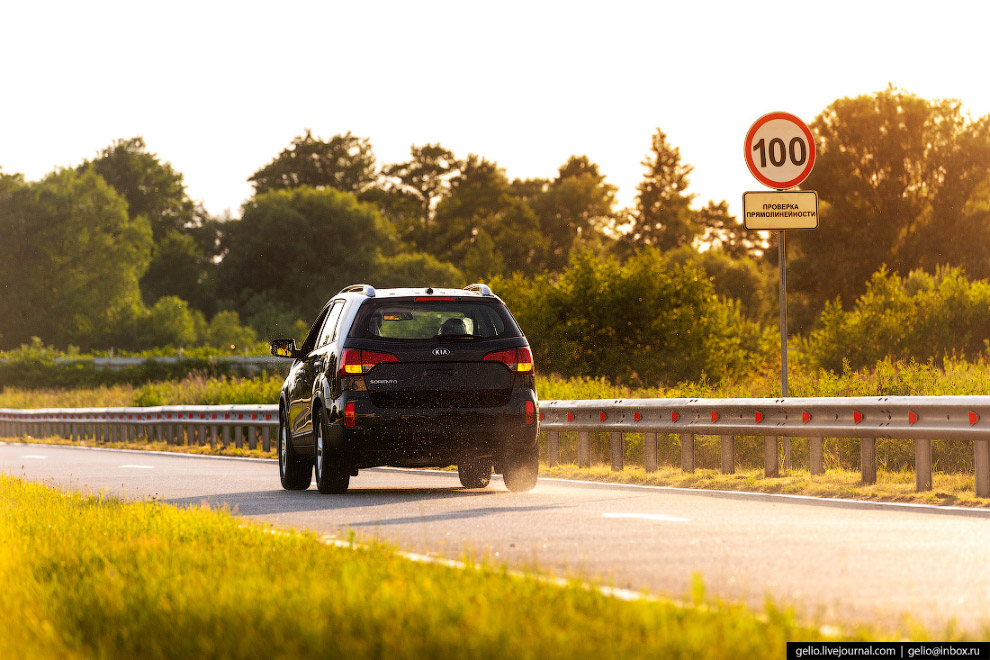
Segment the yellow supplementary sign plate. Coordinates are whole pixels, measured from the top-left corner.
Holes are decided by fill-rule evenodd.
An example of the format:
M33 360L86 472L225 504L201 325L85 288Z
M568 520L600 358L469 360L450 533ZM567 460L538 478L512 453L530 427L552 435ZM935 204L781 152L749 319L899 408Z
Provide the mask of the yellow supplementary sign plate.
M745 228L752 230L816 229L819 223L818 204L818 196L816 191L786 191L768 192L756 191L743 193L743 216Z

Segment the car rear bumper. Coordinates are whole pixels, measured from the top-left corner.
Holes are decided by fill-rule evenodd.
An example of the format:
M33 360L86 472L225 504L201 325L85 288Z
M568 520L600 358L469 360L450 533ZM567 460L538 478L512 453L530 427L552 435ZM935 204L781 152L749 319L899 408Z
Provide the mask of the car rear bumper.
M357 468L379 465L434 466L438 467L457 464L466 458L486 456L498 462L507 454L535 449L538 435L538 405L534 390L514 390L507 405L495 408L394 408L386 409L375 407L368 396L362 393L352 393L338 401L338 410L343 411L349 402L354 404L354 427L347 427L342 415L339 420L341 448ZM526 401L533 404L535 415L532 424L527 424Z

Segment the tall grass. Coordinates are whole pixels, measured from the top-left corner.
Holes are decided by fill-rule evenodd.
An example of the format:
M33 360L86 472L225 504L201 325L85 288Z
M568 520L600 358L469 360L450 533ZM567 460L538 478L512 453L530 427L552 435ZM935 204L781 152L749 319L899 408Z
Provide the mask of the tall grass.
M706 601L699 587L687 606L661 601L620 601L574 581L566 586L508 575L503 568L480 565L471 570L409 562L386 547L327 547L314 534L282 533L242 523L224 512L182 510L154 503L125 503L109 497L62 493L0 474L0 612L0 657L11 658L365 658L692 658L783 658L786 642L823 640L820 624L800 625L792 614L769 605L763 613ZM882 633L860 629L845 638L871 639Z

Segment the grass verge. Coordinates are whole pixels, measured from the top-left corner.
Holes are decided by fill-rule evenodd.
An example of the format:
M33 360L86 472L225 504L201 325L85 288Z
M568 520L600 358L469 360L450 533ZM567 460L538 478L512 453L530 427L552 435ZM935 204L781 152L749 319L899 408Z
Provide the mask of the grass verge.
M411 562L384 545L328 546L312 533L273 533L271 528L245 524L225 512L176 508L152 502L127 503L104 495L88 496L62 492L0 474L0 608L9 614L0 620L0 657L37 658L195 657L200 658L296 658L301 657L396 658L451 657L490 658L783 658L786 642L831 639L875 640L886 633L864 628L827 638L820 625L801 626L792 614L768 603L761 613L739 605L706 602L700 582L686 605L669 601L616 599L576 581L563 586L507 573L503 568L474 563L469 570ZM930 637L914 627L905 633L922 642Z

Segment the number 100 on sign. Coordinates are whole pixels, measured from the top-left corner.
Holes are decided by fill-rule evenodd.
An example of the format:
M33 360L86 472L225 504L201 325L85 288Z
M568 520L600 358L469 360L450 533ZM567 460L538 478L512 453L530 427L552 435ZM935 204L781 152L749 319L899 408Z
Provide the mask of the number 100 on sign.
M810 130L800 119L788 113L776 112L764 116L755 122L747 134L745 148L746 163L754 177L766 186L779 190L785 190L798 185L807 178L813 168L816 154L814 140Z

